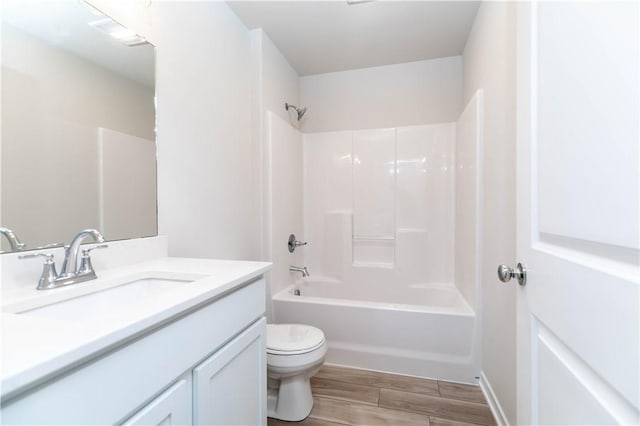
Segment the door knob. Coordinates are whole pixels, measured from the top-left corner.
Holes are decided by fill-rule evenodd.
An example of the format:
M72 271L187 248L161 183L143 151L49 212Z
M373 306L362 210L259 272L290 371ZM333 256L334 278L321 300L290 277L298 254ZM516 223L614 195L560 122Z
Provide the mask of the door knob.
M526 267L522 263L518 263L515 269L503 264L499 266L497 271L499 279L503 282L509 282L513 278L517 278L518 283L521 287L526 285L526 276L527 272Z

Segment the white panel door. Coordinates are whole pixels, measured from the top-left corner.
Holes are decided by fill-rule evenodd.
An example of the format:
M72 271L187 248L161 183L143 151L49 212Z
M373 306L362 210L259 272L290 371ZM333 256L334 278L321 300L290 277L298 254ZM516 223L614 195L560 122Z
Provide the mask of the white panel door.
M639 313L639 130L639 36L640 8L637 2L610 2L533 2L518 4L517 249L518 258L528 266L527 283L518 293L518 424L639 424L640 390Z
M264 317L219 350L193 370L194 392L193 399L194 405L193 422L198 425L266 425L266 324Z
M192 423L191 384L191 373L189 372L159 396L140 410L133 416L122 424L126 426L145 425L160 425L164 426L175 425L187 425Z

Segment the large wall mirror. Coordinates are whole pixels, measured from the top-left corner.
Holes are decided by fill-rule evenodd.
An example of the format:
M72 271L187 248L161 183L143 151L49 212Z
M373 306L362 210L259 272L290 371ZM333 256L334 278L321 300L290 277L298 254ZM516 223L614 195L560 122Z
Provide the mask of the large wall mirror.
M113 240L157 235L154 62L154 47L84 2L75 0L2 0L1 101L0 201L1 251L6 252L15 250L8 234L12 232L27 250L58 243L68 243L75 234L84 228L95 228L101 231L107 240Z

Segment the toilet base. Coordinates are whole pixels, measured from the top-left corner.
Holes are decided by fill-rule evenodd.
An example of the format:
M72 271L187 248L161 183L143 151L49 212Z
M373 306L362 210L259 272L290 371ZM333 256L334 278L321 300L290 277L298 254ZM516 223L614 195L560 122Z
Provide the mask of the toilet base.
M287 421L299 421L305 419L310 413L314 404L309 377L305 374L280 378L279 389L269 389L267 396L267 416L276 419Z

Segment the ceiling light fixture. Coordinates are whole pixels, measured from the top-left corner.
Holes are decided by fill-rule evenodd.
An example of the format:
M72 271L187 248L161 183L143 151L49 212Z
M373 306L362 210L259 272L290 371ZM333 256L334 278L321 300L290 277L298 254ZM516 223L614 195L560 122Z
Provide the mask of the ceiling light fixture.
M367 3L375 1L376 0L346 0L348 5L355 5L365 3Z
M140 36L133 31L126 28L109 17L87 23L91 26L105 33L128 46L135 46L147 43L146 39L144 37Z

